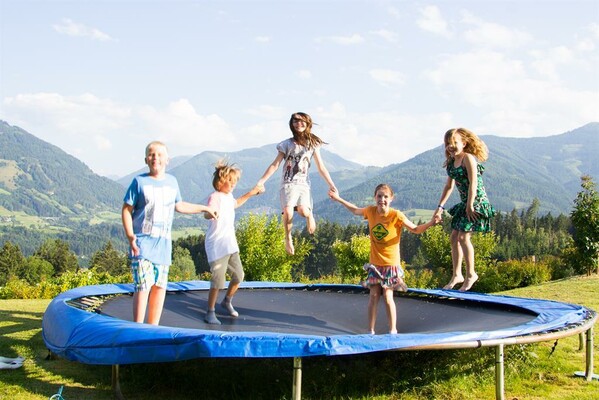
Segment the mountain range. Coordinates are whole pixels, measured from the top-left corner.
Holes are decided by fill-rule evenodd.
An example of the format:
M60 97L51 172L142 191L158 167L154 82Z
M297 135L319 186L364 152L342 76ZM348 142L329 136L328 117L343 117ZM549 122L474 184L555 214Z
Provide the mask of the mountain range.
M118 219L125 189L134 175L146 170L135 171L115 181L95 174L83 162L20 128L0 120L0 218L16 214L63 220L91 220L105 214ZM487 135L481 136L489 148L489 158L485 165L484 180L490 200L497 209L505 212L527 208L535 198L540 199L540 213L569 214L583 175L589 175L596 180L599 175L599 122L592 122L576 129L557 135L532 138L510 138ZM384 182L390 184L396 193L394 207L404 210L435 209L446 178L442 145L428 150L404 162L383 167L364 166L347 160L327 150L325 145L322 151L322 157L337 187L344 198L359 205L371 204L375 185ZM225 158L239 166L243 172L235 193L238 197L253 186L276 155L276 144L227 153L210 151L191 156L173 157L167 171L177 177L183 197L186 201L203 203L213 190L211 183L214 166L219 159ZM311 177L315 212L318 218L341 222L349 220L350 216L340 205L328 200L326 184L313 167ZM266 183L266 193L253 198L241 208L242 212L279 212L278 189L280 176L278 172ZM458 198L455 192L448 204L456 202Z

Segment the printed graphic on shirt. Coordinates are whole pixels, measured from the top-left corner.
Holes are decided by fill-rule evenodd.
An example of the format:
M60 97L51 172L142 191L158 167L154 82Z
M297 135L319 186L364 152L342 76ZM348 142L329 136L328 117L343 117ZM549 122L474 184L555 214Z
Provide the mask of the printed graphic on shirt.
M145 209L144 218L142 226L142 233L155 237L170 237L170 226L169 221L173 218L172 204L175 198L175 190L170 187L159 187L148 185L143 187L144 198L146 202Z
M380 223L373 227L371 231L373 236L378 240L381 240L386 237L389 233L389 231Z
M305 183L308 170L310 163L309 157L304 154L289 154L286 159L284 167L284 176L283 178L285 182L289 182L298 181Z
M282 184L290 184L288 183L309 185L309 171L311 160L315 150L315 148L307 148L298 144L291 138L282 142L277 145L277 150L284 154L283 165Z

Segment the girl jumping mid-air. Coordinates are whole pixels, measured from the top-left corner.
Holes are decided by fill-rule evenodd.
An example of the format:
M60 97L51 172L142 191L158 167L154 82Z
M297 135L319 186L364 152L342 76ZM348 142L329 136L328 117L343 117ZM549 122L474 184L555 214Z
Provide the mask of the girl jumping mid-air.
M283 160L284 164L281 182L280 197L283 216L283 223L285 231L285 245L287 253L294 255L294 249L291 232L294 209L298 214L306 218L307 231L311 234L315 231L316 224L312 208L313 204L310 188L309 169L312 158L316 163L319 173L329 186L331 191L336 192L337 190L322 160L320 153L320 147L324 144L323 140L311 132L313 123L311 117L307 113L299 112L292 114L289 124L293 136L277 145L278 153L274 160L267 168L257 185L263 192L265 183L278 168Z
M464 291L470 290L479 277L475 271L474 250L471 240L471 232L489 232L491 228L490 223L495 211L488 199L482 178L484 167L478 163L486 161L488 154L488 150L484 142L472 132L464 128L455 128L447 131L444 136L445 152L446 159L444 164L448 177L440 198L438 207L435 216L440 217L445 209L444 205L448 199L455 185L458 190L461 201L447 211L452 217L451 248L453 271L451 279L443 289L452 289L455 285L462 284L459 290ZM462 272L462 263L464 259L466 266L466 275L465 280Z

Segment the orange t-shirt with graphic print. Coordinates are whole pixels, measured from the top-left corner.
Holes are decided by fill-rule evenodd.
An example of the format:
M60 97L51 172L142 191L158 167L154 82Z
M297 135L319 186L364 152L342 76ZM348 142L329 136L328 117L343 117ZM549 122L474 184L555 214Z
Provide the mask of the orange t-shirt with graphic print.
M400 211L390 208L387 215L381 215L377 213L377 206L370 206L365 208L363 213L364 219L368 220L371 244L370 255L370 263L377 266L400 266L400 258L399 245L401 237L403 222L407 217Z

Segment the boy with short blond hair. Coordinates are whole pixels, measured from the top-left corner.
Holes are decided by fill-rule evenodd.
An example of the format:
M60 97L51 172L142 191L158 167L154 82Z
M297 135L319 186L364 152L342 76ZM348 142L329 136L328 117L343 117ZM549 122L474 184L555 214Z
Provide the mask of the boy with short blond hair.
M147 145L145 153L145 162L149 169L149 172L136 176L132 181L126 192L122 209L122 221L124 230L130 246L131 267L134 283L133 308L133 320L142 324L148 311L147 322L154 325L158 325L162 313L168 280L168 274L172 259L172 244L171 233L174 211L187 214L203 213L217 219L217 213L211 208L203 205L184 202L181 197L177 180L174 176L166 173L166 167L169 161L166 145L158 141L153 141Z

